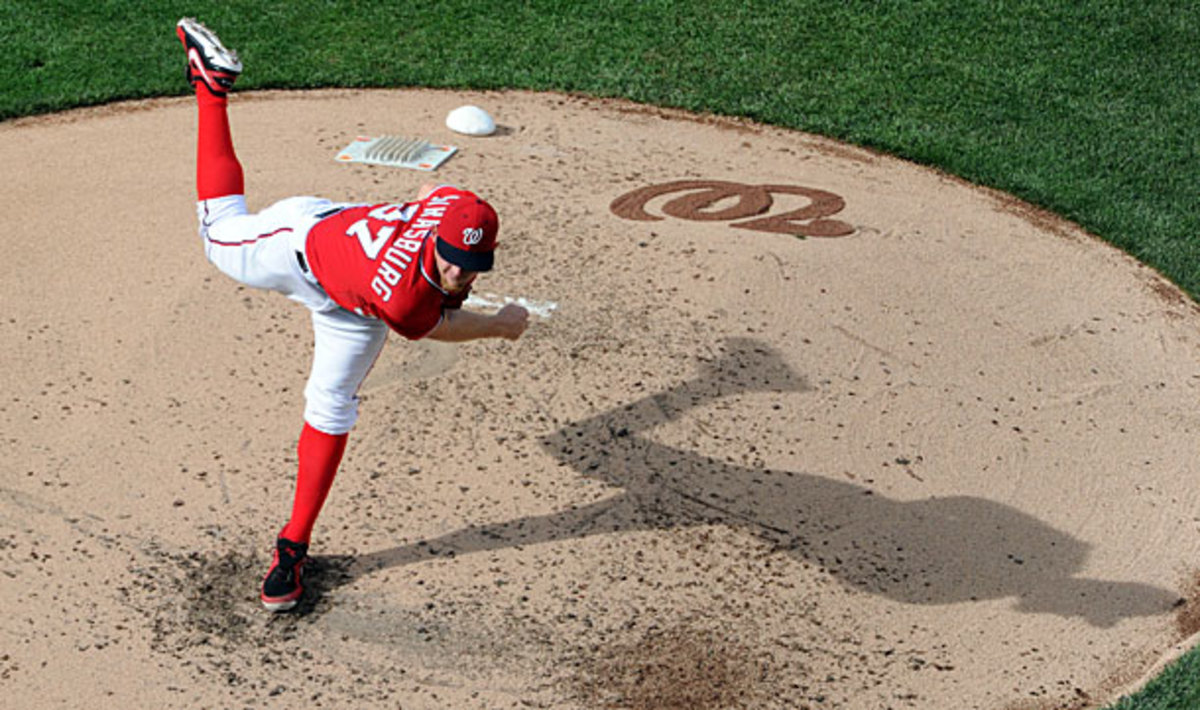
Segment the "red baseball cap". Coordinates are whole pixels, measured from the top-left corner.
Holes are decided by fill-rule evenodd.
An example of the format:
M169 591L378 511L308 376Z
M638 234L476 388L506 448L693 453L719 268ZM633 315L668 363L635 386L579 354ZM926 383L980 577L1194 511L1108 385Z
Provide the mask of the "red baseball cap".
M472 192L445 188L436 190L427 200L426 210L432 204L446 203L444 214L434 229L437 253L445 260L465 270L478 272L491 270L498 231L498 217L493 207Z

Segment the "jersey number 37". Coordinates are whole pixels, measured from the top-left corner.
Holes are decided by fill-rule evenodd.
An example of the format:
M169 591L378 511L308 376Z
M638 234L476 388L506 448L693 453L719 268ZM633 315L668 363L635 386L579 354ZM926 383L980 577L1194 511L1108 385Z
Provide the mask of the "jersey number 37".
M357 238L367 258L372 261L376 259L398 228L398 223L405 221L412 216L413 206L406 209L404 205L389 204L380 206L368 213L368 218L364 218L355 222L347 229L346 234ZM372 233L371 224L372 219L376 222L383 222Z

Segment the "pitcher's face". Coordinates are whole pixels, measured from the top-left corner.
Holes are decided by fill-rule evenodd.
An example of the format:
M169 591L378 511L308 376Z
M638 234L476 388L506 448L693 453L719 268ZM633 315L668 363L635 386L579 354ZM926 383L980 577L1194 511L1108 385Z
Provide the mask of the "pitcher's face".
M440 283L445 290L452 294L459 293L472 283L479 272L466 270L445 260L441 255L435 253L436 262Z

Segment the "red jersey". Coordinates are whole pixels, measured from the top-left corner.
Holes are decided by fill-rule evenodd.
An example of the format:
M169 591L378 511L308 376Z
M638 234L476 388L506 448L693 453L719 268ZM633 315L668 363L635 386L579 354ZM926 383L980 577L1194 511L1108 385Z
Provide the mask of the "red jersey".
M457 198L439 188L423 202L351 206L321 220L309 231L305 254L314 275L327 294L342 307L365 316L381 319L407 339L421 339L438 325L446 308L460 308L470 289L450 295L439 284L435 259L435 241L430 234L449 201Z

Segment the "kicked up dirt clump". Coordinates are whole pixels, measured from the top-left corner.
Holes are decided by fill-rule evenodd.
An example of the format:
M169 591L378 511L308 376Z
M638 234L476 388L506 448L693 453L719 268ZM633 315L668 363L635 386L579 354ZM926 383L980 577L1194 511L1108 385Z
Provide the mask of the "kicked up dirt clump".
M1200 631L1200 568L1191 571L1182 591L1182 597L1177 605L1176 616L1176 628L1182 638L1189 638Z
M135 570L144 583L140 585L154 599L147 605L155 646L177 653L199 646L227 649L259 647L293 639L299 624L310 624L331 607L327 593L349 581L349 557L312 557L305 569L305 595L295 609L285 613L272 614L263 610L258 596L261 580L271 558L239 549L217 552L170 553L160 550L152 551L152 562Z

